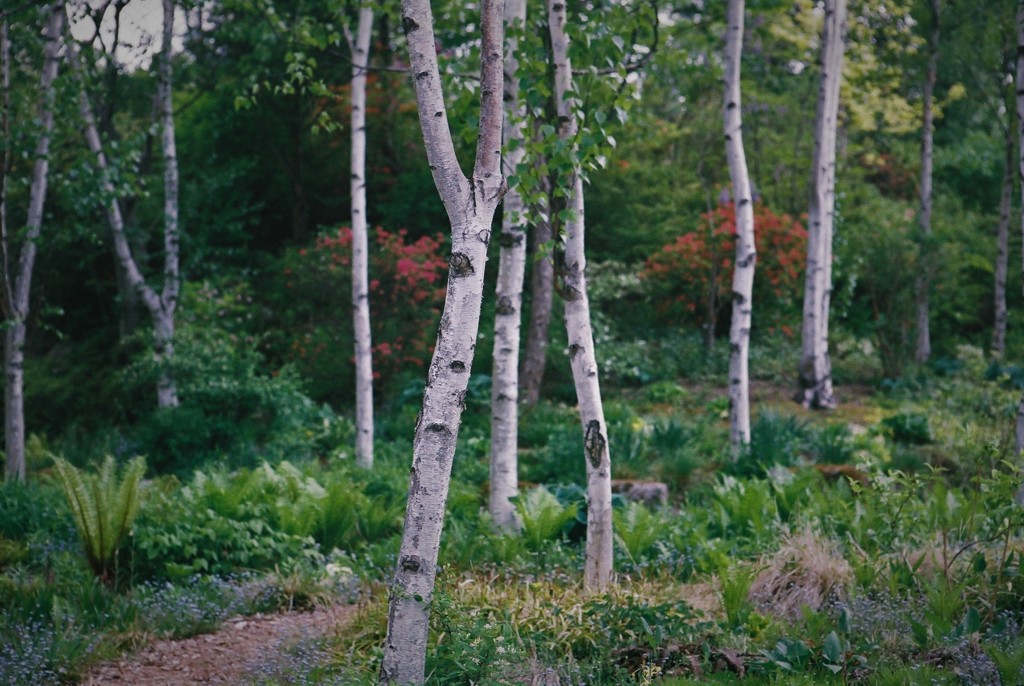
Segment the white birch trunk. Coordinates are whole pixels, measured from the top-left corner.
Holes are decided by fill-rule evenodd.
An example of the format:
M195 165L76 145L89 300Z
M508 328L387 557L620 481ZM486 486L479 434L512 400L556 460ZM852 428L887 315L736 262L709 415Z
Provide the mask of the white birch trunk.
M1008 270L1008 246L1013 187L1013 156L1014 148L1009 125L1006 130L1006 156L1000 202L1000 213L997 232L997 253L995 265L994 294L994 325L992 343L992 356L1001 359L1005 351L1005 340L1007 327L1008 313L1006 290Z
M1017 48L1015 82L1018 138L1017 142L1018 166L1018 175L1022 182L1021 184L1022 200L1024 200L1024 0L1018 0L1016 16L1017 40ZM1016 420L1016 447L1018 455L1024 450L1024 395L1022 395ZM1024 217L1022 217L1022 232L1024 232ZM1024 212L1024 202L1022 202L1022 212Z
M803 310L801 361L799 371L801 389L796 399L807 408L830 409L836 406L832 383L828 343L830 298L832 285L832 245L834 225L836 146L839 97L846 29L846 0L826 0L822 43L821 78L817 107L811 201L808 216L808 252Z
M164 276L162 292L160 296L160 317L154 315L155 348L161 363L161 373L158 382L158 404L161 408L178 406L177 388L170 366L174 354L173 345L175 323L174 319L179 289L179 178L177 162L173 113L172 62L172 40L173 36L174 0L163 0L163 40L160 64L160 100L162 135L162 148L165 165L164 174Z
M5 274L9 271L8 242L8 199L9 177L12 166L11 126L10 77L11 48L9 38L9 23L5 17L0 23L0 108L2 108L2 136L5 143L2 158L0 158L0 239L0 258ZM0 302L5 308L9 306L11 296L9 279L0 280L1 293ZM4 311L5 317L10 313Z
M932 231L931 227L933 175L933 145L934 125L933 98L939 55L939 27L940 13L939 0L931 0L932 23L929 57L923 95L922 141L920 195L921 208L920 217L922 265L918 273L916 283L916 296L917 304L915 361L920 364L927 361L931 354L930 325L930 273L932 268L930 242Z
M750 411L748 366L752 308L752 296L756 257L753 208L750 183L743 144L741 105L741 61L744 32L744 0L729 0L726 38L724 119L726 154L730 172L736 216L736 252L732 291L733 306L730 333L729 395L730 403L730 442L733 459L737 459L745 446L750 443Z
M4 359L5 387L5 422L6 479L24 481L26 469L25 460L25 446L23 352L26 334L26 322L29 312L31 283L37 250L37 242L41 232L48 181L49 151L54 121L55 93L53 85L58 70L60 46L65 14L63 3L55 3L51 8L44 35L45 39L44 63L40 81L39 115L41 130L36 146L24 239L21 245L12 289L9 261L10 249L9 236L3 231L3 274L5 298L4 307L8 328L5 336Z
M524 227L524 203L517 189L509 189L503 199L503 215L500 244L493 360L489 512L496 527L506 531L515 530L519 527L512 499L518 494L517 448L518 444L518 374L522 300L526 253L526 235ZM514 174L525 155L524 136L525 104L520 101L516 71L518 67L517 40L513 38L507 41L505 61L504 90L505 115L503 135L506 148L505 169ZM526 0L506 0L505 19L508 25L524 25L526 16ZM516 141L515 148L510 147L511 141Z
M479 326L485 264L493 216L505 188L501 170L503 27L503 0L481 0L481 105L476 156L472 179L467 179L459 166L450 132L437 59L433 21L429 0L402 0L402 22L406 34L422 132L432 175L452 225L452 248L448 286L435 349L428 373L422 408L415 431L408 503L397 567L390 594L387 636L379 679L382 684L422 684L424 677L430 605L452 464Z
M365 167L366 157L366 85L373 17L373 10L368 5L360 10L356 38L353 48L353 74L351 88L351 219L352 241L352 303L354 324L356 416L355 456L357 464L365 468L372 468L374 458L373 448L374 430L373 405L373 387L368 275L369 263Z
M170 52L173 23L173 0L164 0L164 44L161 57L159 95L163 154L165 159L164 183L165 197L165 220L163 286L160 296L147 284L133 256L125 231L125 224L113 185L109 178L107 161L86 86L80 57L73 44L69 45L71 64L81 78L80 112L86 128L85 134L88 145L95 157L101 176L101 188L109 200L105 211L112 231L115 253L127 279L149 312L153 322L155 355L161 370L157 385L157 398L159 408L178 406L177 388L169 366L173 356L174 318L179 286L178 233L178 179L171 97L172 93Z
M563 299L571 365L583 429L587 484L587 530L584 588L599 591L606 588L611 579L613 555L611 492L611 466L590 317L585 274L583 177L577 162L567 203L571 216L565 223L564 255L556 256L556 277L562 281L559 291ZM575 152L578 127L578 104L571 94L573 88L568 36L566 32L566 7L563 0L547 0L554 72L554 96L559 125L559 137Z

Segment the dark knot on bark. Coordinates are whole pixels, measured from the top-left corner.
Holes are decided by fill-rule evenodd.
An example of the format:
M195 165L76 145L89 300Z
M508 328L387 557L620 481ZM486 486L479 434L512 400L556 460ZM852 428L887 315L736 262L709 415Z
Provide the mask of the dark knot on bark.
M510 315L514 315L516 311L511 298L508 296L501 296L498 301L496 310L497 314L506 316Z
M603 453L607 442L601 431L601 426L599 421L595 419L588 422L585 434L585 451L587 458L594 469L600 468L602 461Z
M475 270L469 257L463 253L455 252L449 258L449 263L451 276L456 277L464 277L475 273Z

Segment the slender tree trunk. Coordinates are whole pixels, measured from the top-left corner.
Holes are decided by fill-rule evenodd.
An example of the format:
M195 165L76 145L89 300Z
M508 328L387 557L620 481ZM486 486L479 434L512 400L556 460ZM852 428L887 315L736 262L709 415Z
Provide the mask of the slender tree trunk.
M373 449L374 427L373 404L372 347L371 341L368 275L369 264L365 166L366 158L366 85L370 43L373 21L373 11L368 5L360 9L356 38L353 48L353 75L351 89L351 200L352 248L352 301L354 325L356 392L356 421L355 454L357 464L366 468L372 467L374 458Z
M6 480L24 482L26 475L24 406L24 355L23 351L26 331L25 322L15 320L6 331L4 355L5 385L5 424Z
M930 244L932 232L931 222L932 210L933 146L934 123L933 96L937 75L937 69L939 54L939 40L940 0L931 0L932 27L929 56L923 96L923 106L920 199L921 203L920 221L922 238L921 247L922 265L918 273L916 283L916 296L917 304L915 361L919 363L927 362L931 354L929 314L931 263L931 253Z
M8 197L9 177L12 167L12 141L11 134L10 71L11 49L9 38L9 23L5 17L0 24L0 108L2 108L2 141L3 153L0 157L0 238L0 247L3 267L6 271L9 262L7 253L8 219ZM3 301L10 302L9 283L4 282Z
M16 272L12 275L10 271L10 238L4 225L2 234L3 252L3 306L8 329L5 336L4 361L5 383L5 423L6 479L24 481L26 472L23 375L26 322L29 312L31 285L38 240L41 232L48 181L49 151L54 121L55 93L53 85L58 70L60 45L65 13L63 3L55 3L51 7L45 31L45 57L40 82L39 118L41 126L40 135L36 145L24 239L21 243ZM5 44L4 87L8 88L8 64ZM15 284L11 287L12 276Z
M2 301L4 318L13 323L6 331L4 353L5 393L5 478L9 481L24 481L26 472L24 444L22 353L23 344L15 336L19 331L24 341L24 325L19 326L14 317L10 278L9 237L7 220L8 214L8 187L12 161L10 95L10 67L11 53L8 22L5 17L0 27L0 85L2 89L3 129L3 154L0 169L0 247L2 251Z
M832 286L832 246L835 200L835 169L838 107L846 29L846 0L826 0L821 62L821 80L817 106L812 191L808 220L808 251L803 312L801 361L799 369L800 387L797 400L807 408L830 409L837 405L833 392L828 344L830 298Z
M1000 215L997 236L997 254L995 266L994 299L994 309L995 317L992 344L992 355L997 358L1001 358L1005 351L1005 342L1008 314L1006 291L1008 268L1008 249L1010 218L1014 182L1013 178L1014 170L1014 147L1011 135L1012 127L1008 126L1006 130L1006 155L1000 203Z
M158 381L158 403L160 407L173 407L178 405L177 389L170 366L174 352L175 313L179 286L179 178L177 162L173 112L172 47L174 11L175 5L174 0L163 0L163 41L160 65L160 103L162 126L162 148L165 166L164 171L164 280L162 292L159 298L161 317L154 317L157 356L162 361L160 377Z
M534 406L539 402L546 362L552 306L554 275L553 264L548 257L542 256L533 261L530 284L531 296L530 316L520 375L520 397L525 406ZM531 215L535 218L534 229L534 254L553 239L550 204L547 208L531 207ZM543 190L551 197L549 180L545 176Z
M385 684L421 684L424 678L429 619L441 533L455 447L478 334L485 264L493 216L505 188L501 170L503 30L503 0L481 0L481 99L476 158L471 179L467 179L459 166L450 132L438 65L433 20L429 0L402 0L402 22L406 35L422 133L433 178L452 225L452 249L448 285L436 346L428 373L422 408L415 431L409 493L403 535L390 596L387 635L379 681Z
M750 183L743 144L741 104L741 61L744 33L744 0L729 0L725 62L725 88L724 119L726 154L730 172L736 219L736 252L732 291L732 316L730 334L729 396L730 402L730 442L733 459L737 459L750 440L750 411L748 366L752 308L752 296L756 257L753 210Z
M567 204L571 216L565 223L565 242L562 255L556 254L557 276L561 283L559 291L563 298L571 364L583 430L587 481L587 530L584 587L589 590L603 591L611 580L613 552L611 494L611 466L591 324L586 282L584 242L585 223L582 173L578 163L573 171ZM569 38L566 32L566 7L563 0L548 0L548 15L554 67L554 95L561 139L576 154L577 116L578 104L573 95L572 69L569 57Z
M71 64L81 78L80 111L86 128L85 133L90 150L95 156L102 179L101 184L103 192L109 199L106 211L111 228L118 261L133 288L149 312L153 322L154 332L154 348L160 372L157 384L158 407L172 407L178 404L176 385L170 366L173 357L174 317L178 296L179 283L178 236L178 181L172 103L171 39L173 24L173 0L163 0L164 33L160 70L160 107L163 155L165 159L164 182L165 199L164 216L165 220L163 286L162 292L159 296L146 282L133 255L126 235L124 218L108 173L108 165L85 82L81 59L74 47L70 51Z
M522 299L526 253L526 233L524 229L524 202L517 189L513 188L504 195L502 228L499 240L500 245L492 381L492 407L489 511L495 525L501 530L515 530L518 525L514 506L511 500L518 492L517 448L518 444L518 376ZM517 40L513 38L507 41L504 82L505 118L503 132L506 149L505 169L513 175L524 158L524 122L527 109L519 97L518 78ZM505 0L505 19L507 24L523 27L526 17L526 0Z
M1017 46L1015 81L1016 96L1018 173L1021 183L1022 200L1024 200L1024 0L1018 0L1016 16ZM1022 395L1016 420L1016 447L1018 455L1024 450L1024 395ZM1024 232L1024 217L1022 217L1022 232ZM1024 212L1024 202L1022 202L1022 212Z

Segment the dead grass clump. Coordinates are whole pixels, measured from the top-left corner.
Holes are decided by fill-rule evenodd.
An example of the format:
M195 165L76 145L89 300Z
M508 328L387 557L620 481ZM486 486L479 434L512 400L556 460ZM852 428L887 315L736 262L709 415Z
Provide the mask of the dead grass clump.
M834 544L812 531L806 531L799 534L786 536L780 549L770 558L751 586L748 597L760 610L781 618L798 619L804 606L818 611L831 599L845 597L845 587L854 579L852 569L848 562L843 558Z

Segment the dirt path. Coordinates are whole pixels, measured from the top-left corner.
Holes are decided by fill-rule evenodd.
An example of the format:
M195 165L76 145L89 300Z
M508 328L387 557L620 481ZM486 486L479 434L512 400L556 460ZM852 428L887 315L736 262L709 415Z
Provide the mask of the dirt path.
M94 668L82 681L83 686L200 686L235 683L260 664L264 663L290 641L322 637L349 622L356 609L355 605L338 605L309 612L234 618L226 622L218 632L180 640L160 641L131 656Z

